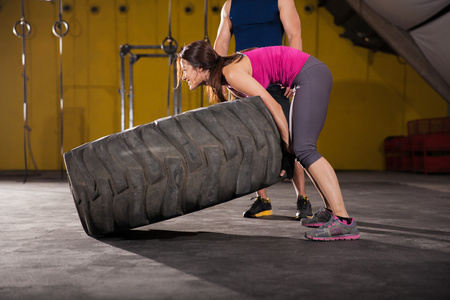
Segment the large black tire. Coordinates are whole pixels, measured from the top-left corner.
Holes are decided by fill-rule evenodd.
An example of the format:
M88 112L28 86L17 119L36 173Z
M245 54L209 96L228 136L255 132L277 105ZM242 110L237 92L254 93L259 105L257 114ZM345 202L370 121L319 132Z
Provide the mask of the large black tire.
M219 104L186 112L172 117L168 117L87 143L68 152L64 156L72 193L81 222L86 233L91 236L98 236L138 227L198 210L218 204L272 185L280 180L279 173L281 168L282 156L279 133L271 115L261 98L254 97Z

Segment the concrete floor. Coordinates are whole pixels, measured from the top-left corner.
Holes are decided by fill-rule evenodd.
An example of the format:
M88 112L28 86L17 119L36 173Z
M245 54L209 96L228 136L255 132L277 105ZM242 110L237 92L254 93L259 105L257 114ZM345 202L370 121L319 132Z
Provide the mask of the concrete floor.
M243 197L197 212L136 229L116 237L95 239L86 235L79 220L67 182L55 179L51 176L30 176L27 183L22 183L23 177L0 175L0 299L299 299L434 299L450 299L450 175L427 175L405 173L352 171L337 173L349 213L358 220L361 239L357 241L315 242L304 239L305 228L292 218L295 213L295 193L290 183L280 183L268 188L274 210L274 216L258 219L244 219L241 214L251 205L250 196ZM311 183L307 181L307 188L315 212L321 205L321 200Z

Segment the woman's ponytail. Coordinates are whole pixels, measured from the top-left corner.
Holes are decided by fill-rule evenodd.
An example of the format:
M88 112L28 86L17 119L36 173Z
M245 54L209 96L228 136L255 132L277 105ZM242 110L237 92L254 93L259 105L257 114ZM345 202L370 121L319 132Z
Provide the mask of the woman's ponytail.
M211 104L223 102L227 101L222 89L222 82L224 79L222 74L223 66L224 68L225 59L219 55L217 55L216 61L214 66L210 70L210 74L209 81L207 89L208 97L209 95L209 100Z

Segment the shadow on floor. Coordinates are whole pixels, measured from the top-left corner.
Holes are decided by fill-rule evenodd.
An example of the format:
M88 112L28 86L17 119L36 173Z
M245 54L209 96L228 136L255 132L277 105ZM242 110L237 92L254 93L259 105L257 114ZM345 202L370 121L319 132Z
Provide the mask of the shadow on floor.
M432 250L420 249L365 240L364 233L369 228L382 229L384 235L386 230L396 230L397 238L402 238L403 232L409 232L407 228L366 223L361 223L363 238L359 241L326 243L308 241L299 236L299 239L268 236L246 236L209 232L193 232L154 230L147 231L133 230L114 237L98 239L102 242L156 261L250 297L269 299L288 299L300 296L321 299L345 290L347 299L421 299L433 289L434 300L446 297L450 291L447 283L450 280L448 254ZM424 230L419 234L430 234ZM413 288L410 282L415 282Z

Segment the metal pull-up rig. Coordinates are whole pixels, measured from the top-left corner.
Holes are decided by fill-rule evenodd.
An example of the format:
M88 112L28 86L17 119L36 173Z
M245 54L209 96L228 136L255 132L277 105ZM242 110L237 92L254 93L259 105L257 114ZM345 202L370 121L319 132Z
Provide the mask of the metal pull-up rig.
M119 89L121 100L121 131L125 131L125 117L126 113L125 96L126 92L125 87L125 57L129 54L129 89L128 94L129 98L128 113L129 128L134 127L134 94L133 71L133 66L140 58L147 57L169 57L169 67L172 67L173 71L173 84L171 90L171 71L169 71L169 77L167 97L167 115L170 116L170 97L172 89L173 91L173 114L175 115L181 113L181 88L177 87L177 67L175 63L176 54L178 49L178 44L171 34L171 1L169 0L169 25L168 36L162 41L161 45L133 45L125 44L120 46L120 62L121 72L120 91ZM139 53L133 53L132 50L149 50L147 49L162 50L164 53L159 54Z

